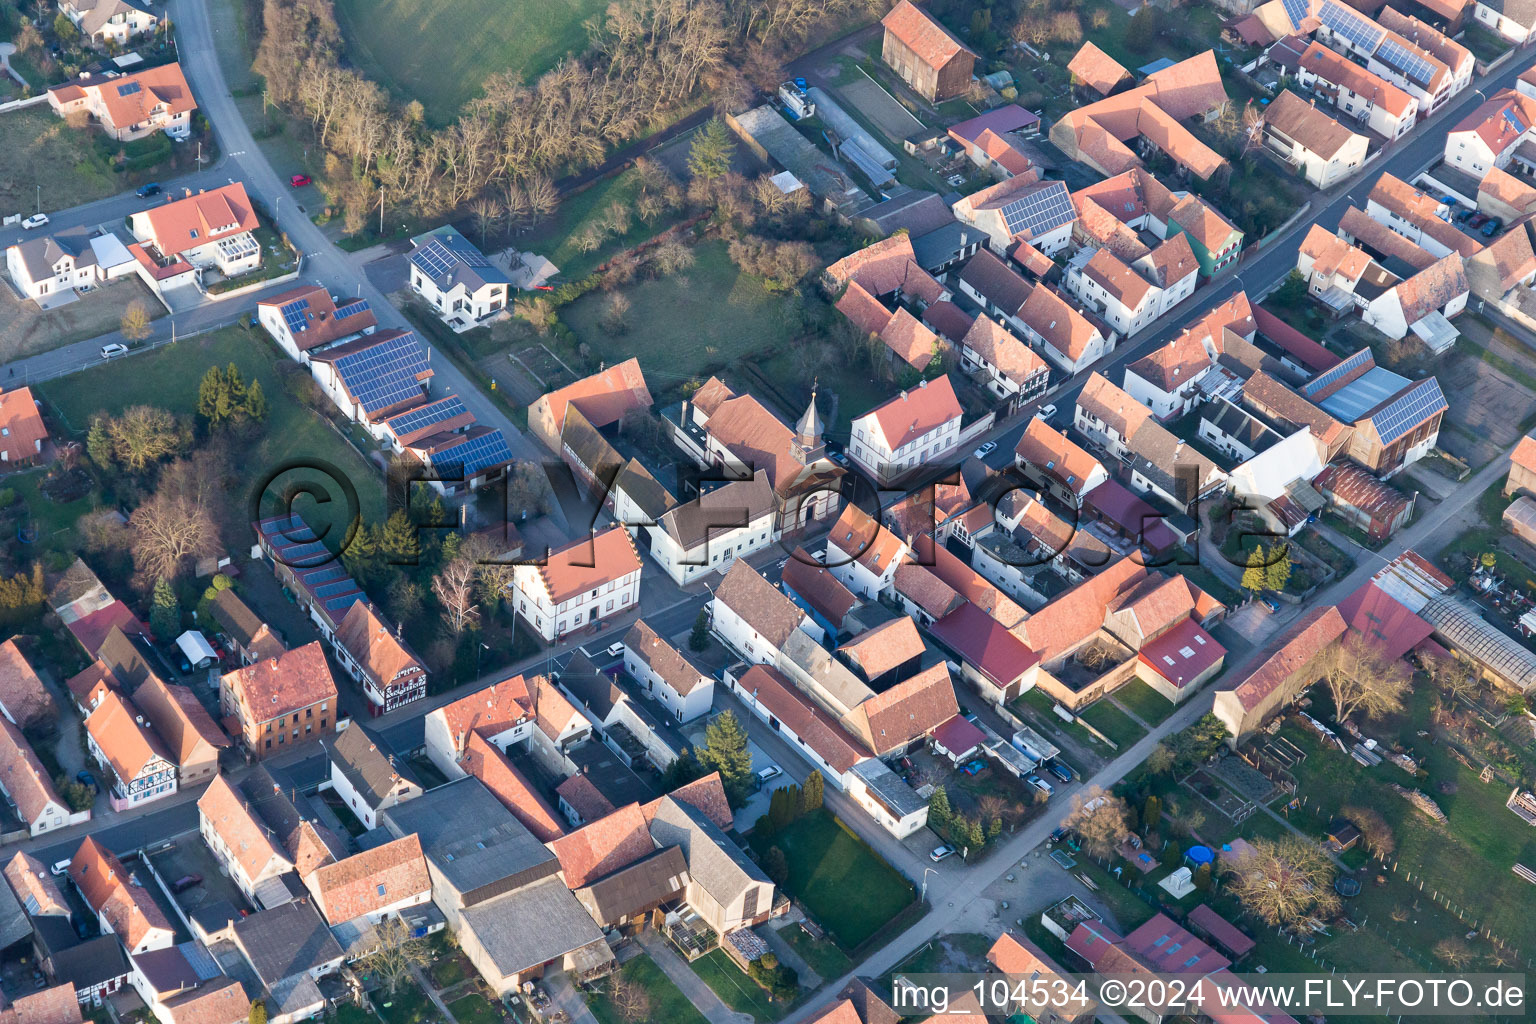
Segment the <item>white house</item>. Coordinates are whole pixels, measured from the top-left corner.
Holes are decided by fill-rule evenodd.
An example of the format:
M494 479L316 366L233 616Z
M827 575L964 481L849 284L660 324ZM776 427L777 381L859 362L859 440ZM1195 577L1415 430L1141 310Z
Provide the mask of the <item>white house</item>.
M110 41L124 48L133 37L153 33L159 24L159 18L151 12L147 4L129 0L60 0L57 7L76 26L83 38L94 44L103 44Z
M1271 152L1290 165L1305 179L1319 189L1326 189L1361 166L1367 156L1368 138L1351 130L1324 112L1288 90L1282 90L1264 112L1264 142Z
M958 448L961 442L960 428L963 412L947 374L930 381L925 381L853 420L848 456L882 485L887 485L917 468L940 463Z
M16 286L26 297L46 306L51 298L67 291L87 291L106 282L134 272L137 263L116 236L106 233L88 238L76 231L60 235L28 238L6 249L7 272Z
M1108 248L1084 249L1078 251L1067 265L1065 284L1067 291L1096 312L1122 337L1131 337L1154 321L1163 309L1160 289L1118 258Z
M371 333L377 326L377 320L367 300L360 298L348 300L339 305L324 287L316 285L300 285L288 291L257 302L257 318L261 325L291 359L308 364L310 351L326 348L352 339L365 332Z
M420 796L424 789L402 758L398 758L390 746L376 733L356 721L335 735L321 740L329 761L329 786L353 815L368 829L378 827L380 813L404 801Z
M192 193L188 188L183 198L130 214L130 230L138 244L129 247L139 261L141 275L152 288L165 287L168 280L180 281L188 273L199 277L209 267L228 277L254 270L260 265L261 249L252 233L259 223L243 184L234 182L214 189Z
M1444 150L1445 161L1480 181L1493 167L1506 168L1516 157L1517 149L1525 142L1536 136L1536 99L1511 89L1505 89L1496 93L1455 126L1447 135ZM1527 171L1532 161L1526 159Z
M1536 6L1526 0L1476 0L1472 11L1476 20L1518 46L1527 44L1536 32Z
M1192 409L1200 397L1199 383L1214 365L1209 354L1194 332L1185 331L1166 344L1154 350L1126 367L1123 379L1123 391L1151 412L1157 419L1166 421L1183 415Z
M457 330L464 330L505 310L511 285L509 276L482 254L476 247L450 226L446 225L412 238L413 249L409 255L411 287L431 305L439 317Z
M825 631L791 599L771 584L744 560L737 560L715 590L710 606L712 630L728 647L749 663L773 664L795 630L803 630L819 642L825 637Z
M1062 181L1040 181L1035 174L1026 172L963 198L953 204L952 211L957 220L986 232L992 249L999 254L1005 253L1015 240L1022 239L1047 256L1051 256L1065 248L1070 240L1072 226L1077 218L1069 190Z
M1464 310L1470 291L1463 258L1454 253L1440 259L1429 267L1396 284L1371 300L1362 312L1362 319L1393 339L1403 339L1411 331L1438 353L1453 342L1458 333L1447 321Z
M111 771L112 781L109 802L115 811L171 796L177 791L177 765L167 753L161 740L145 723L143 716L134 705L115 691L108 690L86 721L87 746L92 756Z
M725 483L665 512L653 525L644 526L650 537L650 554L674 581L683 587L711 573L725 573L737 558L748 556L772 544L779 535L775 528L777 506L767 471L759 468L750 478Z
M890 588L896 569L911 557L911 549L907 543L854 504L849 503L828 534L825 563L835 578L856 595L872 600Z
M388 441L399 433L386 427L386 421L423 403L433 371L428 350L414 331L407 329L389 329L363 335L333 347L311 350L308 354L309 371L324 394L350 419L362 425L379 441Z
M1416 123L1419 107L1417 99L1378 75L1318 42L1312 42L1299 58L1297 78L1304 88L1332 95L1335 104L1343 113L1369 125L1372 130L1389 139L1399 138Z
M171 63L126 75L88 76L53 87L48 92L49 106L62 118L81 110L95 118L108 136L120 141L132 141L160 131L175 139L184 139L190 135L192 115L197 105L178 63Z
M615 525L550 551L542 564L514 565L511 599L517 614L546 642L551 643L570 632L623 613L634 607L639 600L641 568L640 558L626 529Z
M1112 350L1114 332L1108 340L1097 326L1047 285L1037 284L1020 308L1018 318L1026 338L1047 359L1068 374L1076 374Z
M17 726L6 717L0 716L0 790L31 836L35 837L49 831L86 820L91 816L89 808L76 816L61 799L41 762Z
M282 844L242 793L221 774L216 776L197 801L200 834L220 866L246 898L258 907L274 905L292 898L279 878L294 867Z
M624 670L662 704L678 723L688 722L708 712L712 707L714 680L658 634L642 618L631 628L624 640Z
M1008 402L1010 408L1016 408L1044 391L1049 381L1049 368L1043 359L1020 339L989 316L980 313L960 341L961 366L983 382L991 393Z

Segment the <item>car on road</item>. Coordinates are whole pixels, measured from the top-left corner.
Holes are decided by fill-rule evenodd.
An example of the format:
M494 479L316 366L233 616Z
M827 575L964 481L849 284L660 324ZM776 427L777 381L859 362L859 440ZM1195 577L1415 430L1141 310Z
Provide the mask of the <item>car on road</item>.
M39 213L28 217L22 221L22 227L27 230L35 229L49 224L49 217L45 214Z
M1069 831L1068 827L1064 826L1059 826L1050 833L1049 841L1054 843L1062 840L1068 835Z
M1037 774L1031 774L1026 777L1026 781L1030 784L1034 786L1049 797L1054 794L1054 787Z
M126 345L119 343L110 343L101 347L100 351L102 359L109 359L126 354L130 351Z
M291 186L296 188L310 185L312 181L311 177L306 174L299 173L291 176L290 181Z
M1057 415L1057 407L1053 404L1047 404L1038 408L1035 413L1035 418L1040 419L1048 423Z
M984 459L999 447L995 441L988 441L974 449L973 456L978 459Z
M936 863L940 862L952 855L956 852L955 848L948 844L937 846L930 854L930 860Z
M765 784L775 778L782 774L782 769L776 765L770 765L756 772L756 778L759 784Z
M50 870L53 875L58 876L66 874L72 862L71 858L66 858L54 863Z
M154 196L160 194L162 190L162 186L157 183L148 183L136 189L136 195L143 200Z
M615 657L622 656L625 652L625 647L624 642L620 641L609 645L606 649L606 654L611 657Z
M1049 767L1049 771L1064 783L1070 783L1073 779L1073 773L1070 767L1058 761L1052 763Z
M176 880L171 887L173 893L180 893L203 883L203 877L199 874L193 873L184 876Z

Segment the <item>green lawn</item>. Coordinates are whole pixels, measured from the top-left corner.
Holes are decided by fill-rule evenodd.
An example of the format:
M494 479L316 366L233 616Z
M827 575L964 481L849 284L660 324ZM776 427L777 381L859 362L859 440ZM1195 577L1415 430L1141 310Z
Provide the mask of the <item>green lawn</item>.
M641 955L629 960L614 977L622 977L643 987L650 996L650 1008L644 1019L665 1022L669 1024L708 1024L706 1019L649 957ZM601 1024L629 1024L625 1017L613 1006L608 997L610 982L604 982L600 991L587 995L588 1005Z
M334 7L348 45L348 56L367 76L386 85L402 102L418 98L425 106L429 118L440 125L451 120L466 101L479 94L482 82L493 72L511 70L530 83L564 57L585 50L589 39L582 23L588 17L601 16L607 5L599 0L544 0L540 3L509 5L492 0L455 0L450 4L431 0L341 0Z
M747 354L775 349L789 341L792 332L780 316L785 297L769 294L758 279L741 273L728 256L724 241L712 240L695 245L696 264L688 270L670 277L641 280L621 291L632 301L629 330L620 336L609 335L600 325L606 299L604 292L592 292L560 310L562 319L597 358L611 364L636 355L654 390L663 389L696 375L701 378L726 369Z
M336 1024L377 1024L379 1018L368 1010L350 1003L345 1003L336 1007Z
M89 131L72 129L45 105L16 111L0 116L0 210L33 214L40 200L44 212L65 209L115 194L126 186L114 175L93 144Z
M414 982L407 982L392 994L381 990L371 993L370 997L386 1024L421 1024L434 1016L435 1009L431 1001Z
M194 415L200 378L210 366L235 363L246 381L260 380L270 412L262 434L251 444L236 449L241 462L236 468L244 484L231 503L236 515L245 516L258 496L263 495L262 513L271 513L277 491L297 481L323 486L337 500L345 489L314 469L290 469L277 477L274 486L266 486L282 468L296 463L327 464L355 489L363 516L379 519L384 509L382 476L314 412L289 394L277 369L294 365L278 353L260 330L232 327L182 341L40 385L38 391L67 428L82 438L92 416L99 412L115 415L136 404L151 404L185 416ZM302 498L298 506L308 517L315 504ZM330 507L340 510L344 502L335 500Z
M1109 738L1113 742L1122 749L1132 744L1146 732L1138 724L1108 700L1100 700L1080 713L1079 717Z
M608 235L597 249L585 253L577 246L577 239L591 222L602 223L608 208L615 202L631 207L641 191L640 172L631 169L602 180L563 200L551 216L532 229L526 237L519 239L518 247L544 256L557 266L560 279L571 282L582 279L618 252L641 243L675 222L675 218L664 216L649 224L634 216L628 233L620 236Z
M750 838L760 854L775 845L784 850L789 868L789 881L783 888L799 900L809 913L844 950L855 949L914 900L915 887L832 814L824 808L803 817L772 837L759 837L755 829Z
M808 967L825 980L841 976L851 965L850 959L833 942L815 940L799 926L789 926L779 930L778 935L804 960Z
M721 951L717 949L691 963L693 970L726 1005L736 1012L749 1014L760 1022L774 1020L781 1015L781 1011L775 1007L767 992L755 981L743 973L739 967Z
M1168 700L1140 679L1134 679L1129 683L1114 691L1112 696L1150 726L1156 726L1166 719L1176 710L1177 706Z
M481 994L473 993L447 1004L449 1010L458 1024L501 1024L502 1016L499 1010Z

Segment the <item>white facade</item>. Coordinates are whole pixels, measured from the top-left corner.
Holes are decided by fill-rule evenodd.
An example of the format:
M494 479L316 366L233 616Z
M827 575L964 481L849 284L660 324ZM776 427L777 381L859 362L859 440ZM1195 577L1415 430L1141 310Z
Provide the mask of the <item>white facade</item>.
M1231 471L1229 478L1233 490L1240 494L1260 497L1265 501L1273 500L1286 492L1286 487L1297 480L1311 481L1324 469L1309 430L1302 428L1260 452L1252 455ZM1208 434L1202 420L1201 435L1211 440L1214 435Z
M1302 65L1297 71L1298 81L1307 89L1318 90L1318 81L1325 83L1321 90L1333 93L1336 106L1344 113L1368 124L1371 130L1389 139L1399 138L1416 124L1418 112L1418 101L1410 95L1408 103L1400 116L1374 102L1371 98L1355 93L1345 84L1335 83Z
M754 629L751 624L716 596L711 602L711 630L730 648L751 664L776 665L780 652L774 643ZM825 639L825 631L807 615L803 615L798 627L820 643Z
M133 37L153 33L160 21L154 14L124 5L103 24L90 33L90 42L103 44L109 40L124 48ZM79 29L86 15L67 0L62 0L57 7Z
M867 600L874 600L890 588L895 572L899 566L911 559L911 549L903 542L897 541L896 552L887 564L873 569L856 557L867 552L853 552L845 551L829 538L826 553L825 562L833 576L854 594ZM882 533L889 533L882 528Z
M70 253L62 252L52 267L53 275L35 279L29 274L19 245L13 245L6 250L8 272L11 279L27 298L36 300L68 290L89 288L100 282L99 269L92 260L83 265Z
M958 409L953 415L932 429L903 442L893 449L877 418L878 409L856 419L851 424L851 443L847 456L882 484L889 483L921 465L941 462L959 447L961 415Z
M416 267L411 266L410 283L413 290L429 302L443 319L465 318L477 321L507 306L508 285L500 282L483 284L471 291L462 281L446 291L440 289L437 284Z
M351 812L370 830L378 826L378 813L405 801L421 795L422 791L420 785L403 778L398 778L390 793L375 806L370 795L357 790L340 766L331 761L329 781L331 787Z
M785 739L788 744L817 770L821 773L826 783L841 792L847 790L851 773L846 774L835 769L823 759L815 750L768 709L757 701L756 695L741 685L740 681L727 670L723 676L728 689L737 696L751 713L774 728L775 734Z
M661 525L649 525L644 527L651 537L650 554L674 582L683 587L713 573L726 573L737 558L746 557L773 544L780 537L774 526L778 516L772 505L742 528L711 528L702 542L685 550Z
M1405 338L1413 325L1408 322L1401 302L1398 288L1394 287L1381 294L1367 304L1361 315L1363 320L1393 339ZM1449 300L1439 311L1448 319L1464 311L1469 293L1462 292Z
M265 905L257 898L256 889L260 884L293 869L292 863L284 856L275 852L254 876L249 875L237 855L228 846L222 836L200 808L199 817L199 830L202 839L213 853L220 866L248 901L258 907Z
M1350 138L1331 158L1326 158L1286 135L1267 121L1264 129L1264 140L1270 151L1293 167L1304 179L1319 189L1327 189L1363 165L1368 149L1368 138L1353 132Z
M680 694L658 673L653 670L630 650L626 649L624 660L626 672L641 684L645 691L654 696L676 722L685 723L706 714L712 708L714 679L706 675L702 682L696 682L686 695Z
M552 602L539 567L530 565L513 566L513 582L512 599L516 610L545 642L552 643L568 632L628 610L639 601L641 571L636 569L558 604Z
M1504 15L1494 6L1481 2L1476 2L1473 9L1476 20L1515 44L1522 46L1529 42L1536 31L1536 24L1526 26Z
M1515 149L1521 142L1532 137L1533 133L1529 130L1501 151L1495 152L1475 129L1448 132L1443 153L1445 161L1459 170L1481 181L1493 167L1506 168L1512 160Z
M1121 388L1139 403L1149 409L1156 418L1163 421L1186 414L1198 403L1200 395L1198 384L1213 367L1208 364L1181 384L1175 392L1167 392L1159 385L1143 378L1134 372L1131 365L1126 366Z
M1161 289L1149 284L1147 291L1142 294L1134 307L1129 305L1119 296L1111 292L1086 272L1086 265L1094 250L1080 250L1068 266L1064 281L1067 292L1093 309L1123 337L1131 337L1154 321L1162 308L1160 300Z
M1412 241L1438 259L1451 254L1453 250L1432 235L1425 232L1416 222L1403 218L1374 199L1368 199L1366 212L1373 220L1390 228ZM1443 221L1449 221L1450 215L1448 206L1441 201L1434 211L1436 217Z

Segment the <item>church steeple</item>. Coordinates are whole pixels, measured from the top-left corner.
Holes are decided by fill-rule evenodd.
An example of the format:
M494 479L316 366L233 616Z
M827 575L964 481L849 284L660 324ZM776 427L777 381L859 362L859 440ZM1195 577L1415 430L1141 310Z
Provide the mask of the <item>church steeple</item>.
M799 449L800 461L807 465L821 458L824 452L823 438L824 424L817 410L816 401L817 381L812 388L809 404L795 426L795 442Z

